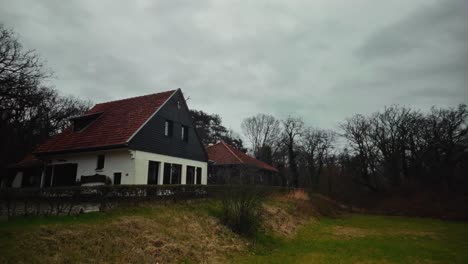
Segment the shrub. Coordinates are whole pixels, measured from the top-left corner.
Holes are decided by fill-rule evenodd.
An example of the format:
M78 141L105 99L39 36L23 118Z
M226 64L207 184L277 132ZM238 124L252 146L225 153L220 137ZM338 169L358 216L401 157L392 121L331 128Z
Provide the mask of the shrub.
M263 195L261 191L255 188L245 186L236 188L232 187L226 190L222 198L222 219L223 223L233 230L233 231L243 235L252 236L256 234L261 224L260 215L261 203Z

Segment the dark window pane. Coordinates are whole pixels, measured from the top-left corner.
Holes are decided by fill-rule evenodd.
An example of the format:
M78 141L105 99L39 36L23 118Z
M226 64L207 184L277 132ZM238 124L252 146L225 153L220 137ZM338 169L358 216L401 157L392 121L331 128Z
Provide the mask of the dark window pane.
M72 186L76 184L76 182L77 164L60 164L54 166L53 177L53 182L54 182L53 186Z
M44 177L43 187L50 187L52 184L52 179L53 167L54 166L50 165L46 167L45 178Z
M182 165L176 164L172 164L172 171L171 180L171 184L181 184L181 179Z
M97 166L96 169L102 169L104 168L105 156L103 155L99 155L98 158L97 162Z
M163 184L170 184L171 182L171 164L169 163L164 163L164 169Z
M195 184L195 167L191 166L187 166L186 175L186 184Z
M159 168L159 162L151 161L149 161L148 168L148 178L147 183L150 184L158 184Z
M121 183L121 173L114 173L114 179L113 184L116 185L120 185Z
M41 174L42 173L41 169L30 168L23 171L23 176L22 180L21 187L38 187L40 186Z
M181 140L182 140L187 142L188 140L188 138L189 134L188 136L189 131L187 126L183 126L182 124L181 129Z
M197 167L196 172L196 184L201 184L202 170L202 168L201 167Z

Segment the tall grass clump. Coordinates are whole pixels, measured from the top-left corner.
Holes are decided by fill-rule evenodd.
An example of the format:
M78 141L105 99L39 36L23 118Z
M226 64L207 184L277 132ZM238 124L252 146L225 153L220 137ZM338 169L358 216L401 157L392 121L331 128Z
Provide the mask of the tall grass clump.
M221 219L223 223L237 233L248 236L254 236L258 231L261 225L261 204L263 196L262 192L256 188L245 186L239 186L237 187L232 187L225 191L222 196L222 212Z

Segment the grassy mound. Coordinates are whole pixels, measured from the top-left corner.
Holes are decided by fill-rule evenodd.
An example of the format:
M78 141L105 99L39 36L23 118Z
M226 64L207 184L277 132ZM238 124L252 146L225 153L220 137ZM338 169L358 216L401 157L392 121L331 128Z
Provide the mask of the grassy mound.
M149 205L141 208L121 209L114 210L108 213L94 213L73 217L56 217L29 219L20 219L16 222L0 224L0 263L178 263L182 262L203 263L223 263L229 255L239 253L247 248L248 242L236 235L218 221L216 217L210 216L210 211L218 205L208 202L198 202L187 204Z
M299 191L286 194L269 195L259 200L248 195L232 196L227 200L209 200L162 204L154 203L144 204L138 207L114 209L104 213L92 213L75 216L39 217L20 218L7 222L0 222L0 263L219 263L227 263L234 255L243 255L261 249L269 250L278 246L276 241L296 235L298 230L318 216L335 216L339 214L339 206L325 197L316 195L309 196L304 192ZM245 228L244 223L254 223L255 229L247 229L247 238L243 237L244 233L235 228ZM229 219L237 220L229 223Z

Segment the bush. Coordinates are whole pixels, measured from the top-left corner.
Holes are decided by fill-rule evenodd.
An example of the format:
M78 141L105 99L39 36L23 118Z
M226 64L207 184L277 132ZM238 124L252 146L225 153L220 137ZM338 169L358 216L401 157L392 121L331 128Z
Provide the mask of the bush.
M260 215L261 203L263 195L263 192L258 189L244 186L243 188L237 188L231 187L225 192L222 198L222 219L223 223L233 230L233 231L243 235L252 236L256 234L261 225Z

